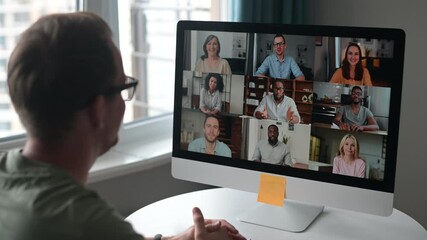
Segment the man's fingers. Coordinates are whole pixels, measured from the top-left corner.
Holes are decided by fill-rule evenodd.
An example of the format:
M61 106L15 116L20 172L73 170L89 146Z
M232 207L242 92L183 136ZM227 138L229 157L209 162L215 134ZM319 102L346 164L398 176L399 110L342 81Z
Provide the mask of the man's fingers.
M221 227L222 226L221 221L214 221L205 225L205 228L207 232L213 232L218 231Z
M205 223L203 215L200 209L196 207L194 207L192 213L193 211L193 219L195 230L195 234L196 236L200 234L202 234L206 232L205 225Z
M226 227L229 232L232 233L237 234L238 232L238 230L231 224L225 220L221 220L221 225Z

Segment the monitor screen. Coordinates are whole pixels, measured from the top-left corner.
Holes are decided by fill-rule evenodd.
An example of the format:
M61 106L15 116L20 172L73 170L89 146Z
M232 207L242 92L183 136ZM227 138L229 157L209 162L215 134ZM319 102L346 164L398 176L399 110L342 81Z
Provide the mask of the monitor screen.
M177 178L254 192L258 192L260 174L265 173L287 177L286 200L323 205L387 216L392 213L398 138L405 38L404 32L399 29L329 26L180 21L177 28L175 97L174 113L172 175Z

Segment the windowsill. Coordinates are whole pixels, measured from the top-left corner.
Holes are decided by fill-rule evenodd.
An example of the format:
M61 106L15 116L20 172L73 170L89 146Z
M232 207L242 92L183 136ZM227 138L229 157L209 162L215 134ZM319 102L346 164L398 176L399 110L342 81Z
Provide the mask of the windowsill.
M124 126L119 133L119 143L98 159L90 171L88 183L91 183L136 172L150 169L171 162L172 142L172 136L173 114L169 114L162 116L147 120L140 123Z

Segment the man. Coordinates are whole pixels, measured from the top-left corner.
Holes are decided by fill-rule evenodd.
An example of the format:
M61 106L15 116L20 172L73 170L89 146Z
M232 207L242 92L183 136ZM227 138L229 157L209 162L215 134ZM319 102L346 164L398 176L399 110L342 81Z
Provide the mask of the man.
M268 139L259 141L256 146L252 159L254 161L266 163L279 165L286 166L292 166L291 155L286 144L278 140L279 130L277 126L273 124L268 127Z
M229 147L218 139L220 132L219 122L218 118L214 115L207 115L204 121L203 131L205 136L194 140L189 144L188 151L192 151L196 152L228 157L232 157L231 151Z
M261 101L259 105L254 112L254 116L259 119L270 119L292 123L300 123L300 116L297 109L296 105L293 99L284 95L284 83L280 80L276 80L273 84L273 94L266 95Z
M112 34L107 24L99 17L93 14L82 12L78 13L49 15L41 18L23 33L15 49L12 53L8 67L8 85L12 102L27 132L27 141L23 149L13 150L0 154L0 239L44 239L144 239L113 209L94 192L84 187L90 169L98 157L110 149L118 140L118 131L121 124L125 108L124 100L131 99L137 83L135 79L125 76L119 51L112 42ZM243 239L233 227L225 221L205 221L202 214L198 208L193 208L194 226L179 235L162 239Z
M374 131L380 129L371 111L367 107L362 106L363 100L363 93L361 87L357 86L352 87L351 95L352 101L351 105L345 105L340 107L333 121L339 128L344 130L351 131Z
M286 45L286 41L284 36L280 34L276 34L273 40L273 45L275 53L272 54L265 58L265 59L254 75L259 76L268 76L273 78L277 78L290 79L292 73L295 77L295 79L300 80L305 80L305 76L294 59L290 56L285 56Z

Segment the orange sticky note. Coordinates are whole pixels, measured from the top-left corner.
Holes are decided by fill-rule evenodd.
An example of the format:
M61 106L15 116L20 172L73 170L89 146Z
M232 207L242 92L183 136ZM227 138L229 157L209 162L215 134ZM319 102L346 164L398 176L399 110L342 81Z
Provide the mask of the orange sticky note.
M286 179L285 177L269 175L270 174L261 174L260 177L260 182L258 196L258 201L261 202L268 204L279 206L283 206L284 201L283 201L286 196Z

